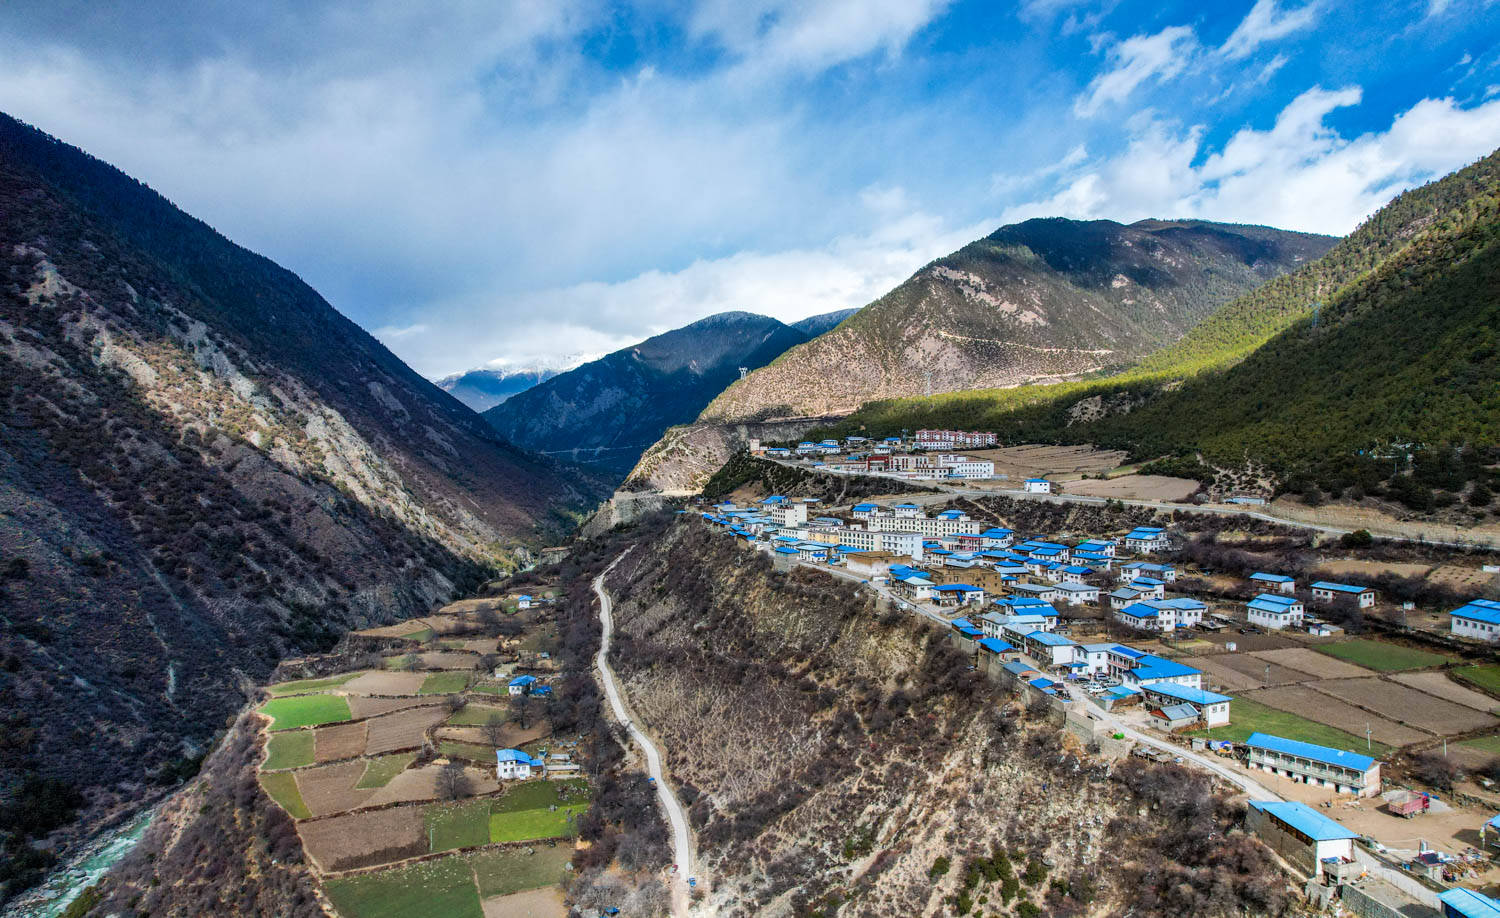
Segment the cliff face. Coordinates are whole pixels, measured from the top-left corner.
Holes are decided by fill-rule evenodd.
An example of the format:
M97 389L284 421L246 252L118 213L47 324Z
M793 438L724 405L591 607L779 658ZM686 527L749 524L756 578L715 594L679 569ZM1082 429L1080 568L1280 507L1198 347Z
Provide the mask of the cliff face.
M851 584L808 569L774 574L766 558L689 520L633 547L608 581L616 595L617 661L633 709L661 742L691 818L710 905L720 915L942 915L968 912L979 901L1009 911L1025 899L1046 915L1182 915L1277 914L1290 901L1266 851L1231 828L1238 815L1199 774L1096 759L1044 715L1023 710L977 673L945 634L878 607Z
M0 571L0 792L27 786L48 802L34 814L0 806L0 861L59 843L77 804L99 812L130 803L190 772L210 736L243 701L241 679L262 677L284 655L329 645L343 629L425 611L560 536L600 491L594 481L503 443L479 417L425 381L286 270L231 243L118 170L0 115Z

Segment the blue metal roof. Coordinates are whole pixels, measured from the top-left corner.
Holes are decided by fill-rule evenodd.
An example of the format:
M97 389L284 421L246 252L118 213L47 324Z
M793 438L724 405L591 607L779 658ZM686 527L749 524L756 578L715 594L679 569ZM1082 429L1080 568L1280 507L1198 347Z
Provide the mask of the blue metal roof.
M1258 810L1269 813L1285 824L1316 841L1327 841L1356 838L1357 834L1330 818L1299 802L1291 801L1251 801L1250 806Z
M775 548L773 552L780 554L786 554L797 555L801 553L794 547L783 545Z
M1459 916L1459 918L1500 918L1500 901L1472 890L1461 887L1455 887L1440 893L1437 897L1444 907L1446 916Z
M980 588L968 584L956 583L942 585L938 587L939 592L948 591L954 591L967 593L976 592L983 592Z
M535 758L518 749L503 749L497 751L497 763L515 762L541 768L545 763L539 758Z
M1483 599L1475 599L1461 607L1450 612L1451 616L1493 624L1500 624L1500 602Z
M982 629L976 627L971 626L958 629L959 633L971 638L976 638L982 635L983 633Z
M1263 572L1255 572L1250 575L1250 579L1264 582L1279 583L1294 582L1294 578L1288 576Z
M959 617L955 619L950 623L952 627L957 628L974 627L974 623L966 618Z
M1246 740L1246 745L1304 758L1320 763L1334 765L1362 772L1366 771L1376 762L1372 757L1348 751L1256 732Z
M1035 631L1026 635L1026 639L1045 646L1074 646L1075 642L1065 636L1045 631Z
M526 686L536 682L536 677L529 675L522 675L511 680L508 684L510 686Z
M1367 592L1372 588L1360 586L1326 581L1318 581L1312 584L1312 588L1340 592L1357 594Z
M1289 615L1293 611L1290 604L1274 602L1266 598L1258 597L1247 603L1247 609L1258 611L1274 615Z
M1227 696L1197 688L1170 683L1158 683L1147 687L1147 691L1156 693L1188 703L1200 705L1228 702L1232 699Z
M1035 671L1032 667L1019 661L1013 661L1003 665L1001 669L1016 675Z
M1154 618L1158 616L1158 609L1140 602L1125 606L1120 610L1122 614L1139 619Z
M979 640L978 644L985 649L998 654L1016 650L1013 646L999 639L986 637Z
M1152 654L1144 654L1135 661L1139 664L1131 673L1142 683L1158 680L1189 676L1201 673L1194 668Z

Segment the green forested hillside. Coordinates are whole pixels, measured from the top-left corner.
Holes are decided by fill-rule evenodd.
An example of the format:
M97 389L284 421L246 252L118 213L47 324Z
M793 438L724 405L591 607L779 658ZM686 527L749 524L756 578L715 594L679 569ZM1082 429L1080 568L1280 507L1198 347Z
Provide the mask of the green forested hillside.
M1058 385L952 393L944 396L871 403L833 430L880 433L931 426L993 429L1010 441L1092 442L1127 449L1139 457L1200 450L1209 461L1232 465L1255 459L1290 477L1303 472L1334 479L1357 463L1354 457L1392 442L1494 444L1500 423L1494 338L1500 290L1494 248L1500 204L1500 153L1395 199L1320 260L1234 301L1183 339L1118 375Z

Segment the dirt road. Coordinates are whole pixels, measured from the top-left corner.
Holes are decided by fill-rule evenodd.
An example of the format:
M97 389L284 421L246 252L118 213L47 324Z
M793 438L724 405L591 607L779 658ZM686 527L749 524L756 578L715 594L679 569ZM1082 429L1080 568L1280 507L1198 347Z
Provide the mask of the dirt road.
M690 903L688 880L693 874L692 842L685 810L667 782L660 753L653 741L643 732L629 713L608 659L613 630L612 601L604 586L605 577L623 555L593 581L593 588L599 600L602 631L601 645L596 660L608 701L616 719L626 727L630 735L641 748L646 760L648 773L654 781L659 801L672 829L674 862L677 866L671 882L673 918L685 918L689 915Z

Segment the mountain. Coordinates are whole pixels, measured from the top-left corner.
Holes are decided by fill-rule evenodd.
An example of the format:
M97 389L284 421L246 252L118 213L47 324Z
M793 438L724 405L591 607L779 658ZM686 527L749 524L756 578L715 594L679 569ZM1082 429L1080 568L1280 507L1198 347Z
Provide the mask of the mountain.
M1037 219L1006 227L930 265L832 331L785 354L769 366L730 387L703 411L703 421L732 422L777 417L848 413L870 400L989 386L1009 386L1084 374L1129 362L1178 337L1235 296L1323 254L1335 241L1328 237L1198 221L1142 221L1128 226L1104 220Z
M0 116L0 560L0 865L0 892L46 858L23 843L69 826L79 805L93 818L136 803L184 776L244 698L240 684L264 676L281 657L328 646L343 629L426 611L564 534L602 492L593 478L506 444L481 418L414 372L288 270L231 242L117 169L9 117Z
M806 335L809 339L815 338L832 330L845 320L859 311L858 307L829 312L809 317L790 324L791 326Z
M740 368L760 368L791 347L809 340L803 332L767 317L744 312L725 312L657 336L561 374L485 412L484 417L509 441L530 449L583 462L621 478L669 426L690 422L709 401L739 376Z
M512 369L476 369L449 376L437 381L437 386L472 409L481 412L502 403L512 396L531 388L557 375L560 370L538 367Z
M916 426L969 426L996 431L1009 441L1090 442L1129 450L1139 458L1191 452L1218 466L1263 465L1283 482L1310 475L1327 490L1376 489L1390 476L1391 463L1373 459L1392 443L1493 445L1500 430L1500 405L1495 402L1497 301L1500 296L1494 244L1500 207L1499 152L1449 176L1398 196L1317 261L1231 303L1176 343L1116 377L1050 387L969 392L870 404L827 430L887 431ZM1481 477L1480 462L1434 451L1415 462L1417 481L1457 491ZM1421 490L1402 497L1419 509L1431 495ZM1412 479L1398 476L1392 486L1409 490ZM1450 469L1423 475L1424 466Z
M694 493L747 436L776 436L832 422L873 400L991 386L1013 386L1090 374L1125 364L1176 339L1234 297L1324 254L1335 239L1266 228L1193 221L1146 220L1128 226L1110 221L1036 219L1007 227L923 268L905 282L826 333L737 382L712 401L693 425L670 432L648 450L627 479L627 488Z

